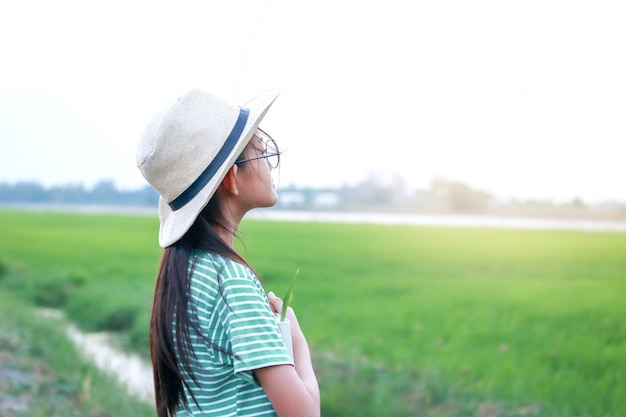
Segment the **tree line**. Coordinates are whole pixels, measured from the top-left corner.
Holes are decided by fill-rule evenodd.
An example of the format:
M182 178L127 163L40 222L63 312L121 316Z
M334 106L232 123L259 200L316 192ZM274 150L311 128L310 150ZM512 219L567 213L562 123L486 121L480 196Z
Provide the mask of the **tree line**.
M306 188L291 186L278 190L286 199L279 199L278 207L292 209L314 209L327 208L355 210L361 208L424 208L436 210L475 211L487 208L493 198L489 193L474 189L462 183L434 180L430 190L408 195L402 183L383 184L372 177L356 185L328 189ZM0 183L0 203L96 205L135 206L155 206L159 199L157 192L149 185L136 190L119 190L111 180L102 180L89 189L80 184L60 185L46 187L36 182ZM289 201L288 195L300 197L295 201Z
M626 202L615 202L599 205L589 205L577 198L569 202L557 204L550 201L519 200L501 201L490 193L470 186L462 182L435 178L428 189L408 191L402 179L397 178L389 183L382 182L374 175L356 184L324 189L293 186L281 187L278 192L280 197L276 208L291 210L389 211L423 213L467 213L480 214L577 216L581 215L626 216ZM112 180L102 180L89 189L79 184L61 185L46 187L36 182L0 183L0 204L83 205L115 206L122 207L156 207L159 197L156 191L148 185L135 190L119 190Z
M136 190L119 190L111 180L102 180L89 189L80 184L60 185L45 187L41 184L32 181L18 182L14 184L0 183L0 203L9 204L21 204L96 205L137 206L155 206L158 202L158 193L148 185Z

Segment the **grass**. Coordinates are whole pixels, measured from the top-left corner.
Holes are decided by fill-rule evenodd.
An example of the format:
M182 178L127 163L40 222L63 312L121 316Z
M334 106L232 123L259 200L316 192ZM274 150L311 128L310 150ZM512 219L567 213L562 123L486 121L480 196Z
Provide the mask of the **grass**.
M62 324L42 317L4 290L0 290L0 314L4 319L0 322L0 384L2 391L0 398L0 414L4 417L33 417L56 416L81 417L124 417L129 415L146 417L154 415L153 407L131 398L107 375L102 373L90 364L83 362L72 344L65 336Z
M240 248L262 277L267 289L283 295L296 270L300 268L293 306L316 354L326 416L413 415L468 416L619 416L626 406L626 328L623 324L626 308L623 298L626 293L626 233L600 233L309 223L288 223L252 220L242 223ZM160 252L156 242L157 220L149 217L0 211L0 266L7 270L0 286L35 304L61 307L85 329L127 331L136 349L146 352L148 313Z
M613 415L626 408L626 401L620 393L626 391L626 329L622 320L626 312L623 297L626 292L626 238L624 234L545 231L522 231L391 226L314 224L290 225L292 234L275 225L256 222L245 224L251 261L272 285L271 275L286 276L295 265L277 266L275 259L296 259L302 266L294 305L308 334L320 349L335 349L343 357L364 357L393 366L418 370L433 368L445 375L449 385L457 390L514 402L541 403L548 415ZM277 231L271 238L270 248L256 241L273 229Z

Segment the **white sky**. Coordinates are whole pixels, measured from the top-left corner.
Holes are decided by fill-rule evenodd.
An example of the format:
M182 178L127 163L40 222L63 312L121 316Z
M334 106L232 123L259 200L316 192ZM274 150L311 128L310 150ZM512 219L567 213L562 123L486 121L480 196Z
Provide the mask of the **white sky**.
M603 0L406 0L301 0L148 1L140 0L4 0L0 5L0 181L37 180L47 185L74 183L92 184L101 179L113 179L119 187L135 188L146 184L135 166L135 149L145 124L159 109L190 88L201 87L239 105L266 89L277 89L283 92L263 124L286 151L282 160L281 185L337 186L375 175L386 181L400 174L410 187L427 188L433 177L461 180L505 198L548 198L561 202L579 196L586 201L626 200L626 2Z

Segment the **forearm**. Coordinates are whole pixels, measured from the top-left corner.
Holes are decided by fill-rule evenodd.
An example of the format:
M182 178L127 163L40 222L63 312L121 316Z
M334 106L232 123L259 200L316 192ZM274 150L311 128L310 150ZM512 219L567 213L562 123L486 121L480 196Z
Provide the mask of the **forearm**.
M320 401L320 393L311 358L309 347L292 308L287 308L287 318L290 323L294 363L295 367L288 365L271 367L257 370L257 375L276 412L279 417L319 417L321 412ZM271 292L267 295L274 313L281 311L283 302Z
M303 334L298 336L298 340L294 345L293 353L296 372L307 390L311 396L312 400L319 405L320 403L320 393L317 379L312 362L310 351L308 344Z
M260 368L255 371L258 379L276 412L279 417L320 417L321 410L319 396L319 391L315 377L311 366L304 366L304 380L292 365L279 365L265 368ZM302 349L297 349L299 355Z

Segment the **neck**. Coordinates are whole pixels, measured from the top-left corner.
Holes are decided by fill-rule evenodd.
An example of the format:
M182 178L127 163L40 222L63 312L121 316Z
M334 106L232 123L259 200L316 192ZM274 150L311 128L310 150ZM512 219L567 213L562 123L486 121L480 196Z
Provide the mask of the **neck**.
M215 226L216 231L220 238L229 248L233 249L233 244L234 238L236 231L236 229L231 229L230 225L226 228L218 225L219 226Z
M229 248L233 249L233 243L235 235L238 229L240 223L244 215L242 214L235 213L227 208L224 212L224 216L223 221L218 224L215 224L214 227L218 235Z

